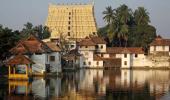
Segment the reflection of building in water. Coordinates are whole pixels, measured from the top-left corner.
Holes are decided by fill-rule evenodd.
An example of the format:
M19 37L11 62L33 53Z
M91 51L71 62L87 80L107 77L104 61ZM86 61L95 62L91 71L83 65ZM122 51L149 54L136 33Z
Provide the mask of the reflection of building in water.
M88 91L94 93L105 93L106 89L106 83L108 83L108 79L103 77L103 70L80 70L80 74L81 78L80 76L79 90L85 91L88 92Z
M47 97L46 90L46 81L43 79L34 79L34 81L32 83L32 91L34 95L38 97L43 98Z
M138 89L136 90L141 89L143 89L146 83L147 85L148 83L149 90L152 95L158 96L158 97L164 93L168 92L170 89L170 83L169 79L170 77L170 73L169 71L157 70L121 70L121 85L124 87L129 86L129 89L133 88L133 90Z
M141 100L150 99L154 99L154 98L158 99L170 90L170 80L169 82L170 75L170 71L156 70L120 70L121 72L119 73L115 71L108 73L110 72L105 73L104 76L105 77L109 76L109 82L107 85L106 94L105 92L106 98L106 99L110 98L110 97L115 99L118 98L120 99L130 98L135 100L141 97ZM114 74L115 73L117 74Z
M25 98L30 99L32 98L27 96L27 95L31 93L32 87L31 89L31 84L27 81L19 81L9 80L8 85L8 91L9 95L8 96L8 100L16 100L24 98L27 99Z
M18 94L22 94L29 95L27 94L31 91L30 88L31 90L30 85L28 82L29 81L9 81L9 91L8 91L10 95L11 93Z
M47 85L49 86L48 90L50 95L52 96L59 97L60 96L62 91L61 84L61 78L53 78L46 80ZM47 83L47 81L48 81L48 82Z

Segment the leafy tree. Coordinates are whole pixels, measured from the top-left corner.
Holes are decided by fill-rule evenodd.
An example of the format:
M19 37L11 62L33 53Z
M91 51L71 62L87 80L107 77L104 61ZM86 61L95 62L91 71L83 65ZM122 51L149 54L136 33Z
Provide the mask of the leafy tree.
M4 28L1 24L0 27L0 52L1 52L0 56L0 60L3 60L10 56L9 50L11 49L20 38L20 34L19 31L13 31L10 29L6 27Z
M31 33L33 33L33 24L29 22L28 21L25 25L24 23L24 27L21 32L23 34L21 34L23 38L27 38L30 34Z
M121 5L121 6L113 10L111 6L105 8L107 9L103 12L104 17L103 18L107 23L107 25L103 27L98 30L98 34L102 36L106 36L109 38L111 45L109 46L141 46L145 48L147 48L149 43L155 38L156 34L156 30L154 26L150 25L149 26L150 21L149 14L145 8L143 7L139 7L137 8L134 13L129 7L125 5Z
M136 24L139 25L148 25L148 24L150 21L149 14L145 8L143 7L137 7L139 8L135 10L134 15L134 19Z
M22 37L25 38L27 38L30 34L34 34L36 36L40 39L45 39L50 37L50 32L48 27L46 26L41 25L35 26L33 26L33 24L29 22L28 21L25 25L24 23L24 27L21 32L22 33Z
M37 25L39 26L35 26L33 29L33 32L37 37L41 39L45 39L50 37L50 32L48 27L47 26Z
M108 24L109 25L110 25L114 19L114 11L111 6L106 7L106 9L107 10L103 11L104 18L103 16L104 22L105 20Z

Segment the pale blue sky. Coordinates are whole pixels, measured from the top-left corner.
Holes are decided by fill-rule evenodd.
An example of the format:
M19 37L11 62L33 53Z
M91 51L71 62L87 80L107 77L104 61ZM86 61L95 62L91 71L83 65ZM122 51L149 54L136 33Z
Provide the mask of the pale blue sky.
M10 28L15 29L22 29L24 23L25 24L27 22L31 22L35 25L44 24L46 20L48 11L48 4L51 3L89 3L93 0L0 0L0 24L1 24ZM163 36L163 37L170 38L170 8L169 3L170 5L170 0L94 0L95 2L95 15L98 27L105 25L102 18L103 17L102 12L103 11L106 9L104 8L110 5L114 8L115 8L121 5L121 4L125 4L129 6L130 8L135 9L139 6L143 6L147 9L150 14L151 20L151 24L155 26L157 29L157 34L159 34Z

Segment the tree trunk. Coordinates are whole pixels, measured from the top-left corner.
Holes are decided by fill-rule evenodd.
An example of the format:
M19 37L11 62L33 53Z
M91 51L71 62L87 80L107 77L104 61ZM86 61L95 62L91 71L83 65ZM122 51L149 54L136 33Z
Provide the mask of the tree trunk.
M119 37L119 47L121 47L121 39Z
M127 41L126 39L125 46L126 48L127 46Z

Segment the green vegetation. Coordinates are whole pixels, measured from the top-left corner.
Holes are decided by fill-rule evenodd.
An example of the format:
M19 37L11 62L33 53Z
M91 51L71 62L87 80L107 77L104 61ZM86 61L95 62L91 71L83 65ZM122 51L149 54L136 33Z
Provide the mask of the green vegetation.
M39 26L33 26L32 23L28 22L25 24L24 23L24 27L21 32L22 33L22 37L26 38L27 37L28 37L30 33L35 35L36 36L40 39L45 39L49 37L50 37L50 32L47 26L37 25Z
M138 7L134 12L129 8L125 5L121 5L121 6L113 10L111 6L106 7L106 10L104 11L103 12L104 17L103 18L107 25L103 27L98 30L98 34L101 36L107 37L109 39L109 43L108 46L118 46L123 47L130 46L134 46L147 48L149 43L156 37L156 30L154 26L150 25L149 26L150 20L149 14L147 11L144 7Z
M16 43L21 39L27 38L30 34L30 33L35 35L39 38L41 39L45 39L49 37L50 35L50 33L48 27L40 25L33 27L33 25L32 24L28 22L29 23L24 24L24 28L20 31L17 30L13 31L13 30L6 27L2 27L4 26L0 25L0 51L1 52L0 55L0 61L4 60L8 57L10 56L9 50L14 46L15 46L15 42ZM0 62L0 66L1 64L3 62Z

